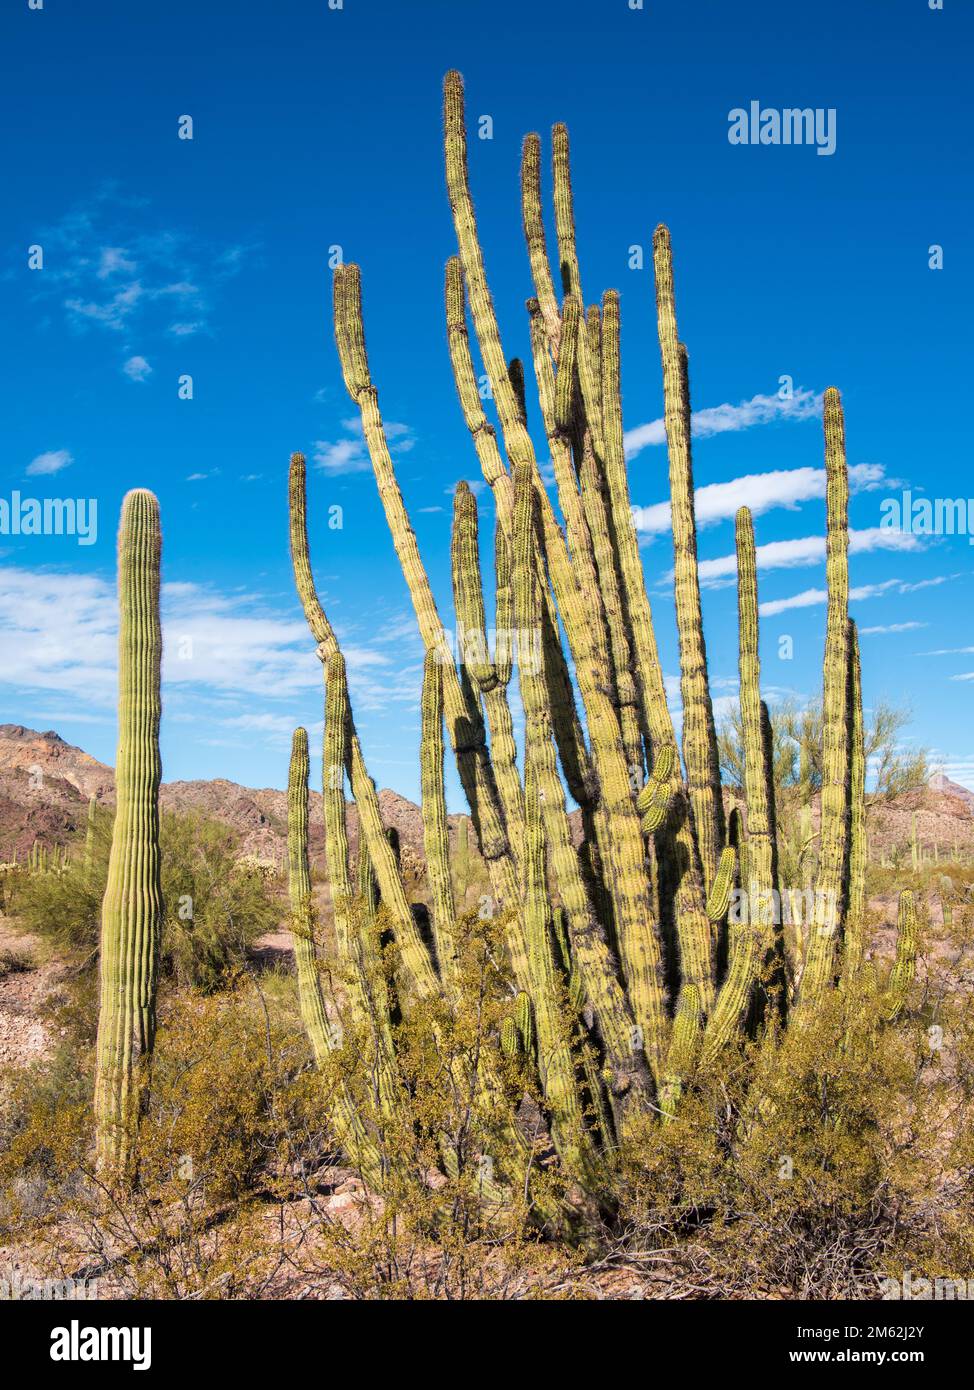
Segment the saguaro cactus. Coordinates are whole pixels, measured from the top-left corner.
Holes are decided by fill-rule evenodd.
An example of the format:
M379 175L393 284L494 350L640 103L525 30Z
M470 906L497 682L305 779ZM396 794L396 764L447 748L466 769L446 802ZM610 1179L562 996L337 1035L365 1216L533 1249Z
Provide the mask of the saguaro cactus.
M159 793L161 762L159 746L161 635L159 612L161 533L158 501L150 491L134 490L123 501L118 543L119 639L119 735L116 768L117 805L102 916L100 956L100 1008L96 1050L95 1111L98 1160L103 1170L120 1177L132 1174L137 1124L156 1032L156 994L162 911L159 848Z

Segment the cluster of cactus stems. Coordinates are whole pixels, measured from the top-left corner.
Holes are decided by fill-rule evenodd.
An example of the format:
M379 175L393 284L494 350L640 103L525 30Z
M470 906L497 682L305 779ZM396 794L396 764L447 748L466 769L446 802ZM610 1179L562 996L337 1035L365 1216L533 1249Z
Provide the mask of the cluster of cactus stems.
M740 704L744 739L744 802L727 817L721 784L703 624L694 509L688 355L678 333L671 236L662 225L654 237L654 266L673 524L675 600L683 712L681 748L670 712L631 507L621 410L619 293L585 307L576 242L567 130L554 127L552 163L559 294L548 253L541 193L541 140L529 134L522 150L522 215L534 293L527 307L539 416L529 422L523 365L505 355L487 277L469 184L462 80L453 72L445 80L445 176L459 250L446 266L446 335L460 407L494 505L495 644L488 642L477 501L466 482L456 487L451 554L458 654L451 649L395 474L366 350L359 268L339 265L334 277L334 329L346 388L358 408L376 482L426 651L422 697L421 783L433 945L423 939L405 894L354 724L339 646L315 589L309 553L304 457L292 455L290 474L291 551L297 588L326 675L324 791L328 868L338 953L352 981L344 1001L372 1031L385 1103L397 1104L395 1043L365 955L377 947L368 925L380 896L397 943L399 1007L455 992L455 883L467 884L468 866L452 878L442 766L450 744L491 888L483 900L504 922L511 1007L495 1041L499 1054L524 1058L534 1071L552 1141L568 1174L583 1184L639 1118L671 1118L693 1079L762 1023L773 1041L812 1017L828 990L864 988L865 769L858 643L848 612L848 482L841 401L833 387L825 393L828 619L825 645L822 813L816 890L830 912L784 939L774 905L795 886L780 882L769 715L761 698L755 539L748 508L737 515ZM316 1053L343 1046L318 966L307 863L307 738L296 731L289 790L291 887L302 1009ZM884 1014L891 1021L901 1010L916 966L916 911L904 894L896 963L884 986ZM374 1138L347 1096L338 1096L339 1128L375 1175ZM345 824L345 780L358 807L362 838L359 885L350 882ZM542 478L529 424L543 434L552 464L558 512ZM518 750L508 691L516 669L524 721L523 749ZM485 413L474 361L476 342L497 421ZM569 820L569 794L581 809L581 844ZM496 1086L489 1056L478 1085Z

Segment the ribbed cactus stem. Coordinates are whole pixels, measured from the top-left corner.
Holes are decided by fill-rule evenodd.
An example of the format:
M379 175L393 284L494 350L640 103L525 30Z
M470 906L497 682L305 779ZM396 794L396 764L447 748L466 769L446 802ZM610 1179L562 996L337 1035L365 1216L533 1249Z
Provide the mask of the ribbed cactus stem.
M431 893L433 933L440 976L449 998L455 993L457 982L457 960L454 933L455 908L450 877L448 831L443 773L444 740L443 725L442 666L437 653L428 651L425 658L421 702L421 796L426 870Z
M838 928L844 912L849 832L849 739L847 697L849 676L848 583L848 480L842 407L837 389L827 388L823 401L827 500L826 572L828 601L824 670L820 857L816 896L825 908L825 919L811 932L799 1006L803 1010L812 1006L833 979Z
M525 715L525 767L537 783L552 871L566 913L573 964L577 967L604 1046L613 1106L620 1120L635 1101L649 1090L649 1078L635 1031L636 1020L626 1000L604 930L593 911L572 839L563 786L558 775L543 668L536 658L536 644L529 644L519 660L520 685ZM521 638L536 632L542 616L533 561L536 530L536 503L530 472L524 466L516 471L515 548L515 618ZM658 1056L654 1040L646 1040L647 1055Z
M702 1018L699 993L694 986L687 986L681 993L680 1001L674 1021L673 1030L667 1054L663 1083L660 1090L660 1107L664 1123L673 1119L675 1110L683 1092L685 1080L692 1069L700 1042Z
M742 506L736 515L736 537L738 580L740 704L744 751L744 786L747 809L747 834L749 853L748 880L745 886L750 900L761 908L773 901L775 857L772 817L773 811L769 801L771 778L762 718L760 679L756 553L752 518L748 508ZM763 931L761 944L766 949L771 945L771 932ZM765 911L756 915L769 918L763 925L773 925L773 915ZM762 924L751 914L752 924L757 928Z
M731 893L735 880L737 864L737 854L733 845L729 845L722 851L717 870L706 905L707 916L712 923L721 922L727 912Z
M739 863L743 906L729 930L731 944L729 968L704 1034L703 1061L708 1065L735 1035L745 1013L762 959L773 943L775 854L773 836L773 813L769 798L770 771L767 760L769 751L762 723L758 637L758 606L755 543L750 509L740 508L736 518L736 536L738 583L740 708L744 739L744 776L747 811L746 855L742 839L740 811L733 812L730 847L722 852L708 902L708 912L726 904L735 856Z
M664 822L672 799L673 789L672 785L675 762L675 755L671 746L665 744L660 750L648 779L637 796L637 808L642 815L641 826L644 834L652 834L659 830Z
M540 180L541 158L541 142L538 134L532 133L525 137L522 148L521 181L523 227L534 284L551 350L557 358L561 333L561 318L547 250L544 227Z
M631 505L626 465L621 404L619 295L616 291L607 291L602 300L602 402L605 440L604 471L610 499L610 523L622 584L623 609L631 636L642 732L651 741L655 766L664 747L672 748L671 795L683 797L683 784L676 752L676 740L667 698ZM675 887L675 907L682 955L700 961L700 977L695 982L700 991L702 1010L708 1013L713 1001L713 973L711 928L705 912L705 895L695 839L687 815L675 816L661 846L668 878Z
M378 404L378 394L370 376L362 314L360 271L352 264L337 268L334 279L334 328L346 386L360 410L364 436L396 553L408 588L426 649L445 648L444 631L394 470ZM467 797L475 814L474 821L482 853L490 871L496 897L503 904L512 905L517 899L516 876L491 762L487 750L482 717L473 697L463 690L452 661L443 662L445 720ZM504 378L516 412L518 406L504 365Z
M490 735L491 756L507 831L517 865L520 861L523 842L523 791L517 768L517 752L506 688L511 672L511 650L513 645L512 598L508 549L499 524L494 548L497 577L497 600L494 660L488 649L479 548L479 527L477 501L466 482L459 482L455 493L451 555L453 588L461 661L482 692Z
M553 185L556 233L565 294L575 298L580 306L584 304L576 242L570 166L569 142L567 128L561 122L552 128L552 153ZM595 453L601 458L603 451L600 387L594 357L586 334L581 332L577 346L577 375L584 407L585 423L590 432Z
M714 720L709 686L698 569L692 467L689 392L685 351L678 340L673 281L672 254L668 229L661 224L654 236L658 328L663 370L665 427L668 445L674 555L674 584L681 662L681 688L683 708L683 749L695 826L706 888L712 883L724 837L724 822Z
M914 810L911 815L911 865L914 876L919 872L920 862L920 852L918 834L918 824L916 811Z
M159 837L159 793L161 762L159 745L161 636L159 609L161 533L158 501L151 492L134 489L123 501L118 542L119 651L118 750L116 764L116 810L106 888L102 908L100 959L100 1005L97 1040L94 1107L99 1165L108 1175L130 1176L134 1168L136 1132L156 1030L156 994L162 918Z
M322 1066L329 1052L341 1045L339 1028L332 1026L328 1018L322 993L315 944L315 917L308 857L308 793L309 755L307 731L298 727L293 734L288 780L287 817L288 885L300 1011L317 1063Z
M288 885L300 1011L318 1067L323 1067L330 1052L340 1050L343 1044L342 1030L328 1019L315 945L315 918L308 855L308 791L309 757L307 733L302 727L293 732L288 781L287 814ZM332 1115L338 1139L349 1157L370 1184L381 1185L383 1166L379 1153L361 1121L345 1085L342 1081L331 1097Z
M849 633L848 712L850 809L849 842L849 886L844 928L843 979L847 989L858 974L862 959L864 946L865 883L868 850L866 824L865 783L866 769L860 656L856 623L850 619L848 627Z
M898 1018L904 1007L916 974L916 959L919 936L918 918L913 893L909 891L902 891L899 900L896 956L883 1001L883 1012L887 1022L893 1022Z
M85 846L83 864L83 873L85 884L90 883L93 872L94 862L96 811L97 802L95 797L91 797L88 802Z
M558 991L556 971L551 947L550 914L546 883L544 834L539 790L530 758L526 770L525 886L524 913L532 983L531 995L537 1039L537 1061L553 1142L568 1172L583 1179L592 1172L597 1156L591 1136L585 1127L581 1099L576 1081L569 1020Z

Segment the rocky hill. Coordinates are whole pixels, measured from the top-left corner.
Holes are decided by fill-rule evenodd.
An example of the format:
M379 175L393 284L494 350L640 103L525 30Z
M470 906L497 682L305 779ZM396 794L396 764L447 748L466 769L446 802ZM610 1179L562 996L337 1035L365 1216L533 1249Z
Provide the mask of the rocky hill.
M49 731L42 733L13 724L0 725L0 861L27 854L35 840L46 846L68 843L84 824L90 796L107 805L114 802L114 770ZM915 813L918 840L928 854L949 859L955 852L967 861L974 853L974 794L938 773L927 787L870 808L869 835L872 854L880 858L909 846ZM252 789L224 779L164 783L161 792L162 809L183 812L197 811L229 824L240 833L242 852L271 862L283 863L286 844L286 793L276 789ZM418 806L387 788L378 794L385 826L397 832L407 881L421 871L423 860L422 818ZM311 792L311 861L321 866L324 848L321 793ZM349 805L347 819L353 860L357 857L358 821L355 805ZM461 816L449 817L451 844L455 845ZM817 823L817 805L813 807L813 823Z
M85 824L89 798L112 806L115 794L113 769L61 739L55 731L40 732L17 725L0 724L0 862L26 855L35 841L47 847L69 843ZM283 863L286 846L286 792L275 789L251 789L222 778L209 781L180 781L163 784L160 798L163 811L199 812L232 826L240 834L242 852L270 862ZM416 805L391 790L380 790L379 799L384 825L398 834L404 872L408 881L423 863L421 812ZM310 793L310 853L313 864L322 862L324 847L323 818L320 792ZM353 861L357 857L358 819L354 804L346 812ZM461 816L449 817L451 842L455 843Z

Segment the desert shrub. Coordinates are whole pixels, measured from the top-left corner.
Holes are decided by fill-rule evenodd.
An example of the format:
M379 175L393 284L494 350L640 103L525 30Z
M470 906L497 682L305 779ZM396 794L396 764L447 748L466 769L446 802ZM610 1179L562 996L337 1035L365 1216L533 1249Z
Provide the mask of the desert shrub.
M232 829L200 814L165 814L161 817L161 869L165 912L162 943L162 974L205 993L220 987L229 972L242 964L253 941L276 925L280 917L277 887L256 865L240 860L239 836ZM97 957L102 900L106 883L111 842L111 815L103 810L96 817L91 861L86 864L83 840L76 846L73 857L64 870L24 875L17 883L11 909L22 928L43 938L82 968L93 965Z
M306 1164L318 1170L328 1160L320 1083L309 1066L305 1041L289 1016L268 1006L249 979L221 995L171 994L162 1012L147 1107L140 1131L138 1180L130 1190L111 1191L93 1167L90 1065L80 1066L74 1046L63 1046L50 1061L24 1070L5 1090L0 1110L0 1231L31 1232L31 1246L48 1277L82 1269L106 1279L113 1292L136 1297L233 1297L251 1293L282 1258L267 1230L267 1213L294 1188L293 1171Z
M967 1274L974 1260L974 1203L970 1180L971 1087L969 1073L974 1047L964 1007L943 1011L948 1049L933 1048L919 993L912 1010L895 1028L883 1027L882 991L876 989L849 1007L838 992L809 1024L788 1033L779 1048L759 1039L725 1057L718 1074L698 1079L668 1125L651 1125L624 1149L619 1175L617 1220L603 1235L607 1249L639 1269L658 1265L661 1250L698 1296L877 1297L881 1279L909 1267L918 1273Z

